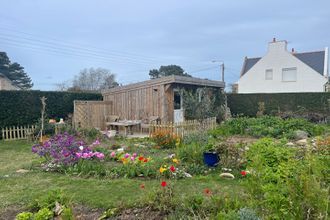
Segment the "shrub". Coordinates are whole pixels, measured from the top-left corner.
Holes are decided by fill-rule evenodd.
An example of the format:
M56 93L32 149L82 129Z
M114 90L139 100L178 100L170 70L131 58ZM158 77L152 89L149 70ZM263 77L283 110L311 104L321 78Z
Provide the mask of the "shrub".
M16 220L32 220L33 218L33 213L29 212L21 212L23 213L19 213L16 217Z
M52 164L59 168L69 166L77 163L79 159L94 159L92 158L103 159L105 154L97 152L93 152L88 146L86 147L84 142L77 139L73 136L66 133L63 134L59 134L54 136L47 141L41 144L37 144L32 147L32 152L37 153L41 157L45 158L48 164Z
M304 119L282 119L278 117L268 116L264 116L257 118L248 118L246 117L234 118L225 122L216 129L210 132L211 135L215 137L233 135L248 135L256 137L269 137L280 138L285 137L290 139L294 138L294 132L298 130L306 131L310 136L320 135L327 132L327 130L330 130L330 126L322 125L318 125L311 123Z
M320 160L320 156L312 153L310 149L299 150L294 148L289 148L284 144L287 142L275 142L271 139L262 139L251 146L247 154L248 166L250 173L247 177L247 188L253 200L254 205L260 213L264 215L265 219L308 219L325 218L327 214L328 193L327 184L327 180L323 173L325 165L324 160ZM326 161L330 160L329 156Z
M151 135L151 140L153 141L159 146L163 148L173 148L180 144L180 137L170 131L166 130L160 130L153 132Z
M54 214L52 211L47 208L42 208L44 209L41 209L35 214L33 219L36 220L51 220L53 218Z

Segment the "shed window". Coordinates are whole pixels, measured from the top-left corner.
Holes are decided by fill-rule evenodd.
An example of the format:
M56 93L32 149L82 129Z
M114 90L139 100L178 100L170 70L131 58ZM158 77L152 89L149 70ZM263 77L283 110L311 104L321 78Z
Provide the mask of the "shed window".
M174 109L183 109L181 108L182 106L182 100L181 95L179 91L174 91Z
M266 69L265 74L265 79L268 80L273 80L273 70L271 69Z
M283 68L282 71L282 81L285 82L295 82L297 79L297 68L295 67L293 68Z

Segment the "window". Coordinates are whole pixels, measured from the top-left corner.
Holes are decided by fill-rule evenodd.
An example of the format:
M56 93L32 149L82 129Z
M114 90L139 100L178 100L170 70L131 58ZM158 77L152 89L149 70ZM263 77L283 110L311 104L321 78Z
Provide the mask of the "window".
M283 68L282 71L282 81L285 82L295 82L297 79L297 68L295 67L293 68Z
M268 80L272 80L273 78L273 70L271 69L266 69L265 74L265 79Z
M174 109L182 109L182 99L181 95L179 91L174 91Z

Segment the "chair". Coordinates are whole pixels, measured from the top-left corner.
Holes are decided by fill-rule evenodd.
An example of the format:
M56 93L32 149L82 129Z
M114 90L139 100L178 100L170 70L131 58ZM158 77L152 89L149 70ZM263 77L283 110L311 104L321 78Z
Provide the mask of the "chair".
M115 115L108 115L106 116L105 117L105 124L107 129L110 125L111 127L111 124L110 123L119 121L119 116Z
M141 125L140 123L141 133L143 132L143 129L148 129L148 133L149 132L150 124L159 122L160 120L159 116L150 116L149 118L142 120Z

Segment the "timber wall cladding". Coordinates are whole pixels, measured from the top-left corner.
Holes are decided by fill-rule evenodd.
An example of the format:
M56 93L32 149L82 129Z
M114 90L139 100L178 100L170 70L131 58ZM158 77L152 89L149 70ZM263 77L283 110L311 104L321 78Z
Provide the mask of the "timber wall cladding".
M113 101L113 114L118 116L122 119L136 120L143 119L147 118L151 116L158 116L162 119L167 120L168 116L168 96L165 92L164 85L156 85L152 86L120 91L105 95L104 98L107 101Z
M113 107L112 102L110 101L74 101L74 125L77 129L78 127L85 128L90 128L94 127L96 128L105 129L105 120L106 116L113 115L112 111Z

